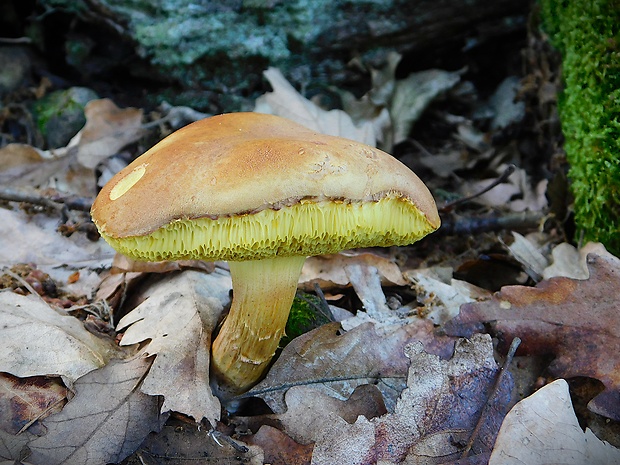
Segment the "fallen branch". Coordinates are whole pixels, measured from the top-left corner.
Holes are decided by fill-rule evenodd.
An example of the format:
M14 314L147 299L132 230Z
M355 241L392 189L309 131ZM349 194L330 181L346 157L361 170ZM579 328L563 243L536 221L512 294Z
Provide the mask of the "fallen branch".
M0 200L18 202L22 202L54 209L65 208L80 211L89 212L92 205L93 199L69 194L63 194L56 191L41 191L34 189L7 187L0 187Z
M538 211L525 211L525 212L502 214L499 216L475 217L447 218L442 217L442 223L440 229L434 234L455 235L468 235L502 230L519 231L525 231L534 229L538 229L540 225L549 215L546 213Z

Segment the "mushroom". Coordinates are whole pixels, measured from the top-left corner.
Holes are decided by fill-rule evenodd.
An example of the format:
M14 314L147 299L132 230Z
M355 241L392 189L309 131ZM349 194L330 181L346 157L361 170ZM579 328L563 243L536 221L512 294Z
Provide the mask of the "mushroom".
M255 113L234 113L216 116L195 122L169 135L117 174L103 187L92 207L92 217L103 238L119 252L135 259L152 261L184 259L228 260L233 284L233 298L230 310L213 344L211 370L228 390L241 393L256 383L268 367L282 336L306 256L335 253L350 248L411 244L439 227L440 222L434 199L423 182L407 167L390 155L370 146L347 139L321 134L281 117Z

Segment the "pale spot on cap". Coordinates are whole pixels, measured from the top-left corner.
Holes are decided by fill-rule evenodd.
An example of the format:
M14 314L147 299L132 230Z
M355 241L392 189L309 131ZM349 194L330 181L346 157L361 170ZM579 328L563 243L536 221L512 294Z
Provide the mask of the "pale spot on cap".
M111 190L109 196L110 200L114 201L121 197L127 192L142 178L146 171L146 164L142 164L133 169L133 170L119 181L116 184Z

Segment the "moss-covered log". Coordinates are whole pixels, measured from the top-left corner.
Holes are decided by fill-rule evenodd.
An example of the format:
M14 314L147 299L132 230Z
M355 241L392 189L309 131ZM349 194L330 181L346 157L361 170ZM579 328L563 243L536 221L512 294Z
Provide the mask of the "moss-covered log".
M569 174L575 199L574 203L576 223L585 240L601 241L611 250L620 253L620 0L541 0L543 26L562 55L562 70L565 87L559 101L559 110L565 141L565 151L571 167Z

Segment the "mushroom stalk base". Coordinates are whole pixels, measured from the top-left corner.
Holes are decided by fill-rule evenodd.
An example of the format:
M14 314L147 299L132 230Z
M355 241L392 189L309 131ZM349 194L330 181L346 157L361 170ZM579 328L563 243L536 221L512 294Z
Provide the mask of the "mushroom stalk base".
M257 382L266 370L278 347L280 339L284 334L286 324L306 256L293 256L241 262L229 262L233 286L233 299L230 311L212 347L212 369L224 387L236 392L244 392Z

